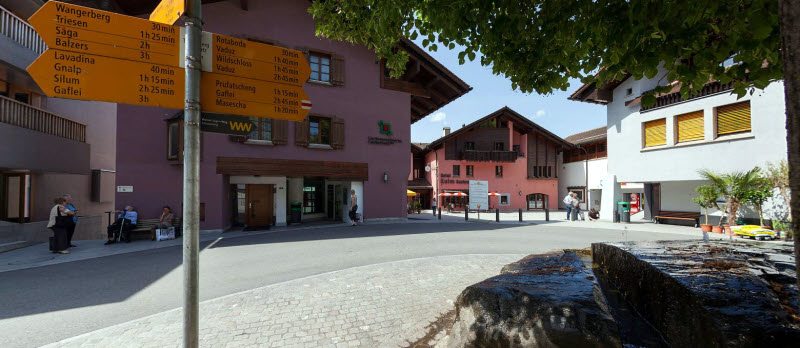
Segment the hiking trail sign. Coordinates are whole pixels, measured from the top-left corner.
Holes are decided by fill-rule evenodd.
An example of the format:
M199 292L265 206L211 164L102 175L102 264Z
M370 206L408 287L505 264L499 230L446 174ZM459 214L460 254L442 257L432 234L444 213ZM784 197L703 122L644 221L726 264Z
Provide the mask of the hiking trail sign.
M28 67L28 71L46 95L53 97L110 102L177 109L183 108L184 72L183 35L180 27L100 10L53 1L48 1L30 19L30 23L50 48ZM264 44L224 35L203 33L203 42L208 41L208 54L202 58L204 70L201 77L201 107L203 112L294 120L303 120L311 108L311 102L302 87L310 75L310 67L302 51Z

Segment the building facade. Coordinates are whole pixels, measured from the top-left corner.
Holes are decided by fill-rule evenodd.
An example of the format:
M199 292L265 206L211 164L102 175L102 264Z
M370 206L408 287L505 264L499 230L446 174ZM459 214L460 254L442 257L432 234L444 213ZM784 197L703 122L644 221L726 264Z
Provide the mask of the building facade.
M595 209L600 210L602 194L602 181L607 175L608 155L606 139L606 126L567 136L565 140L576 146L572 149L566 150L562 155L562 174L559 180L559 197L565 197L568 192L575 192L582 202L580 206L584 209Z
M469 185L471 180L487 182L490 193L495 195L489 197L489 206L481 209L529 210L559 207L558 187L561 167L560 155L564 150L571 149L572 145L509 108L505 107L451 133L446 127L442 137L428 145L425 156L425 165L432 170L425 172L425 179L432 184L433 197L432 204L447 208L452 204L457 209L464 209L469 203Z
M107 221L105 212L113 209L113 192L116 150L113 138L116 119L116 106L112 104L48 98L25 70L47 47L33 29L23 18L28 18L41 4L25 1L2 1L0 5L0 109L0 249L23 246L29 243L45 241L53 234L46 226L54 198L71 193L81 216L74 239L92 239L101 237Z
M292 208L300 209L302 221L317 220L346 221L351 191L355 191L360 214L366 219L405 218L407 204L405 192L410 165L407 159L411 124L470 90L469 86L412 43L405 40L398 45L411 55L405 75L398 79L391 79L372 51L362 47L315 37L314 21L307 12L308 1L261 1L257 2L214 2L203 5L205 30L301 50L306 53L313 74L304 88L313 104L310 115L301 122L251 118L256 128L246 137L204 132L201 139L200 198L202 229L223 229L236 226L259 227L292 223ZM116 198L119 205L132 204L143 218L156 218L164 204L180 212L182 193L182 118L179 111L120 105L118 115L117 185L126 187L126 192L118 192Z
M614 201L622 199L621 183L643 183L645 217L656 215L660 211L700 212L700 208L692 202L696 187L704 183L699 171L705 169L720 173L745 171L787 159L783 81L774 82L764 89L756 89L741 98L731 93L730 86L713 81L687 99L681 97L678 84L672 83L672 91L658 95L655 106L646 107L640 104L640 95L658 86L663 70L655 78L638 80L630 78L614 82L600 88L593 84L583 85L569 99L603 104L607 106L608 177L603 180L603 199L601 217L609 220L613 217ZM745 217L753 218L756 214L744 210ZM721 212L714 212L712 216L719 216Z

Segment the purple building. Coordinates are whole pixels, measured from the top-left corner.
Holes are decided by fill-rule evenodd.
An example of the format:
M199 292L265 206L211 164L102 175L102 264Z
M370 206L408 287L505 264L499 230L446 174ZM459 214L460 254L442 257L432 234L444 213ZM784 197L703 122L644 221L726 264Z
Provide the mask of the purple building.
M408 152L411 124L469 91L470 87L411 42L400 42L399 47L411 55L405 75L399 79L389 78L382 64L371 51L363 47L319 38L314 35L314 21L307 12L309 1L269 1L237 2L211 2L203 7L205 30L306 51L312 70L311 80L304 87L314 105L308 118L301 122L251 118L256 127L247 137L204 132L201 139L201 229L222 229L234 226L251 226L282 225L290 221L291 206L300 206L303 221L316 220L346 221L351 189L356 191L360 213L366 220L406 217L406 180L409 170ZM142 218L157 218L162 206L167 204L180 213L182 194L182 122L181 111L123 105L119 105L117 123L116 206L135 205ZM152 8L143 8L141 14Z

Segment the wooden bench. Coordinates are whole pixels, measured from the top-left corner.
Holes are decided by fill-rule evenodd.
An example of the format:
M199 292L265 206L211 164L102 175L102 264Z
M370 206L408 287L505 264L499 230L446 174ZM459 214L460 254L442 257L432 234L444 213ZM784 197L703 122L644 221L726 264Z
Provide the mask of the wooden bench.
M699 227L699 223L700 213L694 212L667 211L666 211L659 211L659 213L654 217L655 223L659 223L663 220L676 220L691 221L694 223L694 227Z
M158 224L159 220L158 218L154 219L139 219L136 226L137 227L130 231L130 235L132 240L142 239L146 239L155 240L155 236L152 232L152 228ZM176 230L176 238L181 235L182 225L182 218L176 217L173 224Z

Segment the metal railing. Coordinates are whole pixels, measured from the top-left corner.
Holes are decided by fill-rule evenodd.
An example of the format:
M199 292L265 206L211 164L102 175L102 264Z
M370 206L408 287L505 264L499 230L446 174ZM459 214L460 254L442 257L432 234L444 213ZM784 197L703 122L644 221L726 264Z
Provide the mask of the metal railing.
M461 159L467 161L490 162L515 162L518 157L520 157L518 151L489 151L467 150L463 150L461 154Z
M82 124L62 117L52 113L12 99L6 97L0 96L0 123L4 123L72 140L81 142L85 142L86 138L86 126Z
M6 36L20 44L20 45L33 51L38 54L43 53L47 48L45 43L31 26L24 20L18 17L8 10L0 6L0 35Z

